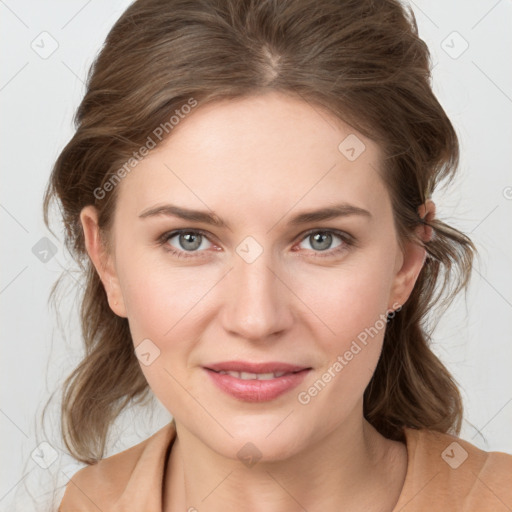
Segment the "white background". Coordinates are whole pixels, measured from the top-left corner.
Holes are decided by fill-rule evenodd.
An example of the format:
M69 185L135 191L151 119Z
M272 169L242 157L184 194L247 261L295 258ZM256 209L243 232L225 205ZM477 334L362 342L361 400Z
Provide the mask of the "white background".
M62 271L71 264L62 247L60 231L57 239L45 229L42 219L42 196L54 161L73 132L72 117L84 92L85 74L111 26L129 4L128 0L59 0L0 0L1 52L0 98L1 112L1 153L0 226L2 238L0 285L1 337L0 437L1 441L0 510L33 509L35 504L23 505L27 489L36 497L50 490L49 478L63 485L76 469L58 438L58 408L54 406L48 431L42 432L38 422L42 406L79 360L81 344L73 291L76 277L68 273L71 292L64 304L61 327L46 302L52 285ZM442 319L435 334L434 349L460 384L465 403L465 420L461 437L484 449L512 452L512 256L512 80L510 50L512 43L512 2L508 0L417 0L412 4L422 37L432 50L434 90L455 126L461 142L462 159L459 179L448 192L435 195L440 217L471 235L481 253L466 302L462 296ZM112 454L139 442L169 421L169 414L156 402L155 417L127 412L116 424ZM57 247L56 255L44 264L33 252L34 246L45 236ZM50 443L40 447L46 459L54 453L59 459L44 470L30 456L41 441ZM56 51L45 60L31 46L42 49L58 43ZM458 57L466 42L470 46Z

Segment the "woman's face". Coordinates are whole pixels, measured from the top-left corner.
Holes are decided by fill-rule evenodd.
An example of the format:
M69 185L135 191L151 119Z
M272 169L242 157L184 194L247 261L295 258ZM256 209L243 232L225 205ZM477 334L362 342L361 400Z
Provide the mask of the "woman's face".
M363 394L379 359L388 312L406 301L423 262L423 250L411 246L402 254L396 237L389 195L378 173L382 155L374 143L318 107L277 93L220 102L197 108L175 126L170 137L148 155L120 183L112 234L113 250L101 265L91 242L94 224L90 207L81 213L90 251L107 290L111 307L119 316L127 316L142 370L154 394L184 428L218 453L234 459L245 444L251 442L266 460L282 459L299 452L344 425L361 425ZM266 368L239 367L249 373L275 373L282 362L304 371L279 377L275 375L221 375L208 367L235 369L242 363L272 363ZM171 213L178 208L187 214L187 220ZM335 215L314 214L329 208Z

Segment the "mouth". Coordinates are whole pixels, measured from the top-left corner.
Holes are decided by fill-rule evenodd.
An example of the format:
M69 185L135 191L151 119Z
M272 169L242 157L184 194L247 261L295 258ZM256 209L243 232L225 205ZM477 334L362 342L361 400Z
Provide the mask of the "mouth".
M209 364L204 368L218 372L232 372L256 374L282 374L293 373L307 369L311 369L311 367L304 365L298 365L282 362L264 362L234 361L227 361L223 362Z
M295 387L302 381L312 368L303 366L292 365L287 363L253 363L232 361L210 365L203 367L217 387L229 395L240 400L251 402L259 402L272 400Z

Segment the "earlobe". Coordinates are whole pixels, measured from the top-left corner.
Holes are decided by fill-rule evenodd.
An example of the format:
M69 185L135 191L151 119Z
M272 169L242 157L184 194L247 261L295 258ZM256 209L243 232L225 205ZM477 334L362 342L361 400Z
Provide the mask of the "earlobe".
M121 317L127 317L123 299L112 255L108 250L102 238L98 224L98 216L96 208L92 205L88 205L81 210L80 219L84 235L85 246L90 259L94 266L101 280L106 293L110 307L115 314Z
M390 303L394 303L405 304L413 289L425 261L426 251L422 246L415 242L410 241L406 244L400 268L395 275Z

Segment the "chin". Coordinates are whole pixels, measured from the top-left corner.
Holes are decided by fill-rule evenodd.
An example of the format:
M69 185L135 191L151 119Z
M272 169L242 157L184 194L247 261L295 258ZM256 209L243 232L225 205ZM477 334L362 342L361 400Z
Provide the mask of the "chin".
M291 417L283 420L289 413L283 414L268 414L259 418L247 414L222 422L225 427L233 437L218 430L219 434L214 436L208 433L205 440L219 455L241 461L249 467L251 463L260 462L273 462L286 460L300 452L307 445L308 435L302 423L298 423L296 417L293 421Z

